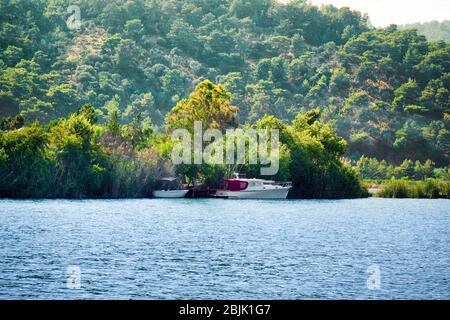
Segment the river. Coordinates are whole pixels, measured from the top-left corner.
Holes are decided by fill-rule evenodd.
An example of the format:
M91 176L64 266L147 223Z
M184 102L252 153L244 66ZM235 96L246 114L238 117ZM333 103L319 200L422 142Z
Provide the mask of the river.
M207 199L77 200L0 200L0 299L450 299L450 200L372 199L358 200L320 201L309 200L269 201Z

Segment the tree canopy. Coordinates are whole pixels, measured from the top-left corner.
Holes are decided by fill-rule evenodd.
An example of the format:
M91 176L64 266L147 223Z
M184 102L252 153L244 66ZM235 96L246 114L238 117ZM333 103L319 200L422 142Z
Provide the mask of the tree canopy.
M185 0L181 1L149 0L119 2L103 0L14 0L0 0L0 118L20 115L28 123L38 120L43 123L68 116L87 103L93 105L100 124L110 120L112 106L122 123L130 122L139 115L146 124L163 127L167 114L177 105L180 115L192 108L188 95L206 79L223 86L223 90L232 94L230 105L239 107L239 122L252 123L266 115L272 115L286 122L293 120L297 114L320 108L322 119L349 143L345 156L356 161L364 155L400 165L406 158L424 162L429 159L442 166L448 164L450 157L450 45L443 41L431 42L411 28L401 30L394 25L380 29L371 28L365 15L348 9L329 6L318 7L301 0L283 2L272 0ZM79 5L81 13L81 28L73 30L67 26L69 5Z

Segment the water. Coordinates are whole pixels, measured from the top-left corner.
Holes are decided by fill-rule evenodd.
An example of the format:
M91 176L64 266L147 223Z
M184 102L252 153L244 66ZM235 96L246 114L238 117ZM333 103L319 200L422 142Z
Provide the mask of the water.
M448 200L408 200L374 199L332 201L248 201L208 199L196 199L150 200L105 200L74 201L64 200L26 201L0 200L0 299L216 299L432 299L450 299L450 213ZM69 266L80 267L80 289L72 289L74 281L67 281ZM368 289L367 280L376 278L376 270L380 271L379 289Z

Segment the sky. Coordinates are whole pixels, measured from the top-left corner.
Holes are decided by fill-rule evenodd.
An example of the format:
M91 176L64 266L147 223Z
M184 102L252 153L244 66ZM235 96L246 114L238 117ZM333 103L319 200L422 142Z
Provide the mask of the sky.
M422 22L450 20L450 0L308 0L316 5L325 4L332 4L337 7L349 7L355 10L368 13L372 24L377 27L383 27L392 24L396 24L400 25L409 23Z

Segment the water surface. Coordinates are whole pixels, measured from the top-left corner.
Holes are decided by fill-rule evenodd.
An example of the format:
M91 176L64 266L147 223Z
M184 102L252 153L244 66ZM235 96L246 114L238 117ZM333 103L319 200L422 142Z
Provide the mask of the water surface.
M48 200L34 201L0 200L0 299L279 299L450 299L450 202L446 200L376 199L330 201L247 201L212 199L184 199L162 200ZM79 267L81 272L81 289L70 289L67 285L67 271L69 266ZM367 286L368 267L380 269L380 289L369 290Z

